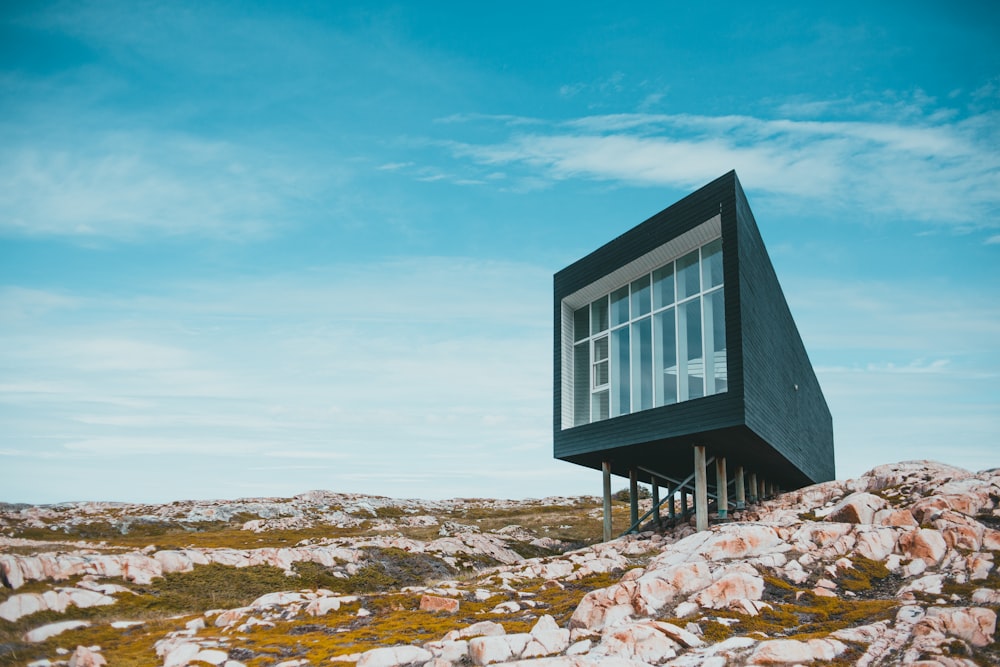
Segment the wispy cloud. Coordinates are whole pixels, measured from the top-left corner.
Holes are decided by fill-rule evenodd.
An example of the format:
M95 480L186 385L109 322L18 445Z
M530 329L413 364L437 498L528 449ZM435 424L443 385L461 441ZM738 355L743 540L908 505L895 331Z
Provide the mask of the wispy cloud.
M852 210L926 222L979 227L997 227L996 209L1000 206L1000 157L992 148L1000 123L1000 114L989 112L954 121L935 116L889 121L797 120L734 116L620 114L585 117L548 125L543 129L513 131L503 141L491 143L453 142L448 146L454 157L491 168L516 166L555 182L572 178L691 188L735 167L754 191L831 207L835 211Z
M6 176L0 183L0 233L27 236L59 236L134 240L157 236L197 235L256 240L273 232L290 204L315 184L315 177L300 169L280 166L273 156L267 159L251 150L223 142L201 140L188 135L116 132L100 135L74 145L54 145L43 140L30 146L11 144L0 150L0 168Z

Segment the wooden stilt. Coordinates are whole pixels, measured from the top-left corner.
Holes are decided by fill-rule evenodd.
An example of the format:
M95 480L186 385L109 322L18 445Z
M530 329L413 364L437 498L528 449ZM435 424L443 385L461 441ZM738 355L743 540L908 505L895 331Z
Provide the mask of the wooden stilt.
M694 448L695 482L695 496L696 530L700 532L708 529L707 473L705 447L697 444Z
M638 507L638 493L637 472L634 468L630 468L629 473L630 516L629 525L634 527L637 523L639 518ZM638 533L638 527L633 531Z
M611 493L611 465L610 461L602 461L603 488L603 508L604 512L603 519L603 537L605 542L612 540L612 516Z
M658 530L662 527L662 522L659 505L660 505L660 499L658 479L655 476L651 478L651 484L652 500L654 511L654 524Z
M716 465L716 481L717 493L718 515L719 519L726 519L728 514L728 481L726 463L725 457L717 456L715 461Z
M744 478L744 470L743 466L737 466L735 472L735 480L734 484L735 488L735 494L736 510L744 509L746 504L746 494Z

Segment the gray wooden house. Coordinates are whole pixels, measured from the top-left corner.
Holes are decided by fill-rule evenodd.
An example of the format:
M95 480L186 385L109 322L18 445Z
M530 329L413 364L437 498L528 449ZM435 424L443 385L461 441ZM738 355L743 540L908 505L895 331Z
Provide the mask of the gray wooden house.
M610 474L629 477L634 492L637 482L651 483L658 508L660 487L666 487L672 510L674 498L692 492L700 529L706 526L710 498L722 517L733 506L769 493L833 479L835 472L831 415L735 172L729 172L565 268L554 276L554 457L604 472L606 537L610 537ZM633 526L639 523L633 495Z

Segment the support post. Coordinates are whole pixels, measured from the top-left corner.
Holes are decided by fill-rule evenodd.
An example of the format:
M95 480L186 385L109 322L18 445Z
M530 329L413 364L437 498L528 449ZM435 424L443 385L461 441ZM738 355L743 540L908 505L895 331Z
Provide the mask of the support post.
M651 479L651 489L654 514L654 524L658 530L662 527L662 521L660 513L660 499L658 479L654 475Z
M766 482L762 477L758 480L759 485L759 489L758 496L760 500L764 500L767 496L766 489L767 491Z
M736 509L740 510L745 508L746 502L746 497L744 479L744 469L742 465L736 467L735 476Z
M629 525L632 526L636 524L639 518L638 505L638 494L637 471L633 468L629 468L629 486L630 508L630 516ZM637 527L634 532L638 532Z
M758 496L758 491L757 474L754 472L750 472L750 485L749 483L750 490L750 497L749 499L751 503L757 502Z
M694 452L695 480L695 500L696 522L696 531L700 532L708 529L707 473L705 461L706 459L705 446L701 445L694 445Z
M718 519L726 519L728 512L728 483L726 463L725 457L716 456L716 477L717 497Z
M680 493L680 510L681 516L686 518L688 515L688 503L687 492L685 488L681 488Z
M677 514L676 509L676 484L671 483L668 487L668 510L670 519L672 520L676 519Z
M611 493L611 465L610 461L602 461L603 490L603 533L604 541L607 542L612 539L612 516Z

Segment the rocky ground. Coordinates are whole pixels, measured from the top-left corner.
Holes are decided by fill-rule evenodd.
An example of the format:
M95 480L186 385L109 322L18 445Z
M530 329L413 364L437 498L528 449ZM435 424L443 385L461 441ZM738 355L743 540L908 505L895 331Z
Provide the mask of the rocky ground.
M1000 469L976 473L923 461L879 466L857 480L826 482L763 501L699 534L686 523L598 544L601 509L596 498L547 498L539 501L455 500L434 502L315 492L287 499L176 503L160 506L78 503L41 507L0 504L0 665L158 665L293 666L356 663L358 667L530 664L536 667L584 666L830 664L1000 665L995 633L1000 591ZM626 526L627 502L616 504L616 525Z

